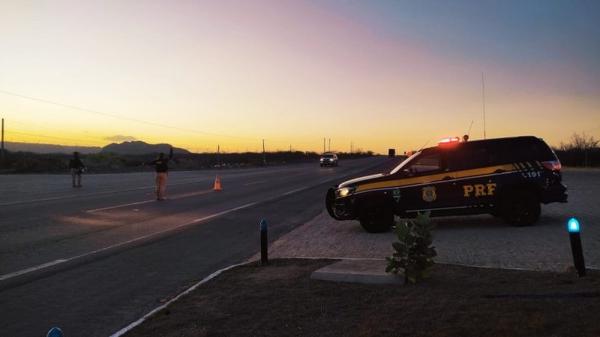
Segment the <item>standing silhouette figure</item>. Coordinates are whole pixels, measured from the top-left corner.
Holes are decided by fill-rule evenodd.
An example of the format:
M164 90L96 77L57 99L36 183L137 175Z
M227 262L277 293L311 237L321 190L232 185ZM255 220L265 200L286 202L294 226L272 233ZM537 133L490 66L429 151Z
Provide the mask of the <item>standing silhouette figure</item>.
M169 157L165 159L165 154L161 152L156 160L153 161L148 164L155 166L156 176L155 180L156 184L156 200L159 201L165 200L166 187L169 167L168 166L169 161L173 158L173 149L171 146L169 153Z
M82 161L81 160L78 152L74 152L73 154L73 158L71 159L69 163L69 167L72 177L72 187L74 188L78 188L82 187L81 181L82 179L82 174L85 170L86 168Z

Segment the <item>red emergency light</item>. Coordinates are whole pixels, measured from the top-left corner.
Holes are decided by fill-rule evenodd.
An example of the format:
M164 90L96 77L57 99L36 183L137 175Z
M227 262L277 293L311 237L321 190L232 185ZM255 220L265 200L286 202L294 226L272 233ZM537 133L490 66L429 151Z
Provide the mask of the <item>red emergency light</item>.
M452 146L460 142L460 138L458 137L446 137L448 138L444 138L439 141L438 142L438 146Z

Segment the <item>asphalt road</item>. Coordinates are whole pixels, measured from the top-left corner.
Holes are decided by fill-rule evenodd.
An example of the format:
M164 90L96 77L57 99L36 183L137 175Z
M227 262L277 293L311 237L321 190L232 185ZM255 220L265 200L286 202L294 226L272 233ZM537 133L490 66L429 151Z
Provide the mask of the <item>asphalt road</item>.
M173 172L169 176L168 200L160 202L153 201L153 173L108 174L84 176L83 189L72 189L69 175L0 175L0 331L7 336L43 336L51 326L60 326L67 336L107 336L133 321L161 303L218 269L247 259L259 250L258 222L263 218L268 220L270 239L274 240L322 212L325 191L332 184L349 176L375 171L393 164L385 158L370 158L343 162L336 168L321 168L317 165L307 164L251 169L212 171ZM220 192L211 191L216 173L221 176L224 191Z

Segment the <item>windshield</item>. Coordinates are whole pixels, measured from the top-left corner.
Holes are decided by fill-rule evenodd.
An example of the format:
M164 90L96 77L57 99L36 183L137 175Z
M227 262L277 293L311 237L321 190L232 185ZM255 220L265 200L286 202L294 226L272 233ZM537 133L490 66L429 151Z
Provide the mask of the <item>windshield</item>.
M404 167L415 158L422 153L419 151L409 157L405 160L403 161L391 171L390 170L390 174L394 174L401 170Z
M326 158L334 158L334 155L328 154L329 155L324 155L321 157Z

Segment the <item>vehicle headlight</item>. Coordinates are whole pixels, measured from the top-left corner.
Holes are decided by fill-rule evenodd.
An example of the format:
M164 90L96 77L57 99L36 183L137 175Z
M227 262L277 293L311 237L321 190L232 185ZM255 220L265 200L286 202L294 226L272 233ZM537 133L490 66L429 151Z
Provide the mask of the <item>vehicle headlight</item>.
M341 198L348 196L354 193L356 189L355 187L344 187L336 190L336 197Z

